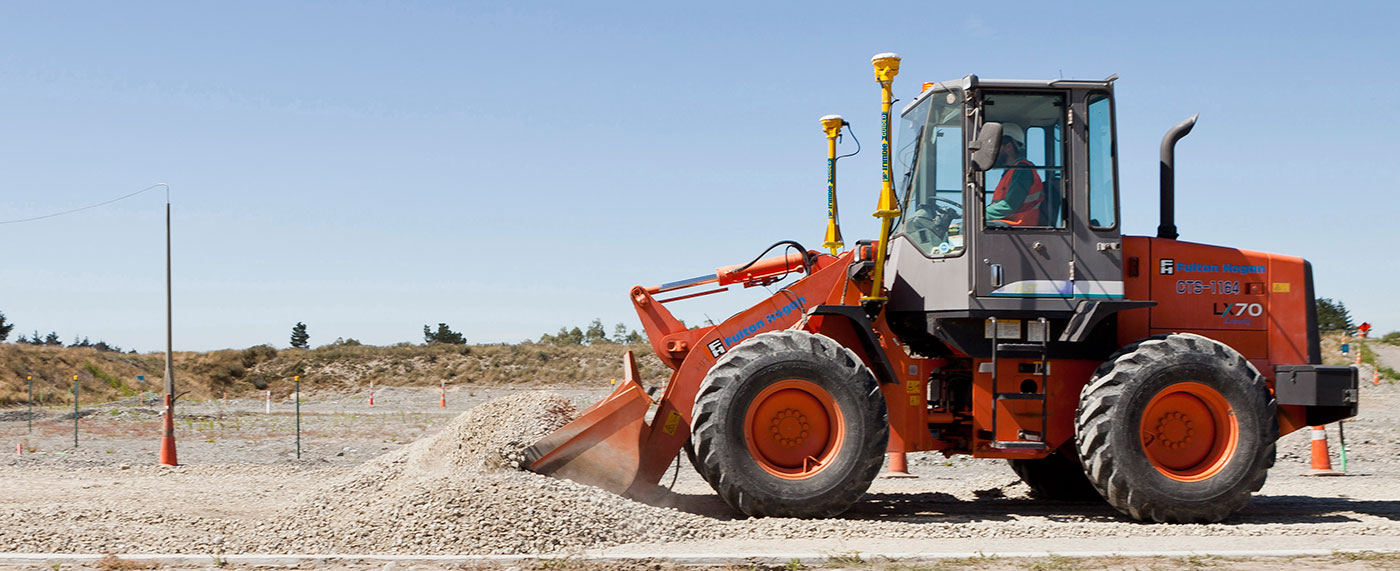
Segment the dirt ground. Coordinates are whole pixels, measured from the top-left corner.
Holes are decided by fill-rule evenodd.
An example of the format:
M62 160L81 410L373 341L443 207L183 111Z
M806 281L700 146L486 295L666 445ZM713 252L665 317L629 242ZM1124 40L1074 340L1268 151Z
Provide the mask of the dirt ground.
M1130 522L1101 502L1067 503L1033 499L1004 462L927 454L910 455L912 478L878 479L862 502L838 519L814 521L738 519L683 460L661 483L672 487L665 504L718 523L720 535L702 540L654 542L641 535L631 542L593 550L527 554L541 559L482 562L348 559L281 564L241 560L224 546L238 543L231 535L288 509L305 494L383 454L436 432L459 414L482 402L514 392L508 389L449 390L446 408L439 407L437 390L379 388L370 407L367 392L351 395L305 395L301 408L301 456L298 460L294 403L244 400L181 403L178 407L179 468L156 467L159 424L155 402L132 399L79 411L77 448L73 447L73 410L41 409L30 433L23 408L0 409L0 481L0 553L168 553L209 555L209 563L168 561L163 569L213 566L222 553L224 566L255 568L666 568L697 553L745 558L760 566L799 567L818 558L826 568L1045 569L1265 569L1287 564L1326 569L1400 568L1400 557L1384 553L1400 551L1400 384L1371 385L1367 377L1362 387L1360 416L1346 423L1346 477L1308 477L1309 436L1304 430L1282 438L1267 484L1248 507L1224 523L1208 525L1165 525ZM590 404L608 390L556 390L578 405ZM134 555L123 561L61 563L96 568L137 568ZM49 560L36 556L25 560L0 560L0 568L27 568ZM1342 467L1335 425L1328 428L1334 467ZM1380 357L1400 369L1400 350ZM582 562L580 555L625 559ZM644 562L648 556L673 557L670 562ZM1235 553L1240 556L1199 556L1192 553ZM1266 557L1269 552L1291 552L1289 557ZM1125 556L1079 558L1113 552Z

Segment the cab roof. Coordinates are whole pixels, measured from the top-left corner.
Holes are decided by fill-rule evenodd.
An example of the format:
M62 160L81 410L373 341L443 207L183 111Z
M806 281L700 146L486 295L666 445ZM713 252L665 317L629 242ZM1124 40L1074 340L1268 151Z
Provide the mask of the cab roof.
M905 107L903 111L906 112L932 94L945 92L952 89L965 90L984 88L1039 89L1096 88L1111 89L1113 83L1119 78L1116 73L1102 80L1062 79L1029 80L1025 79L983 79L971 74L959 79L941 82L935 82Z

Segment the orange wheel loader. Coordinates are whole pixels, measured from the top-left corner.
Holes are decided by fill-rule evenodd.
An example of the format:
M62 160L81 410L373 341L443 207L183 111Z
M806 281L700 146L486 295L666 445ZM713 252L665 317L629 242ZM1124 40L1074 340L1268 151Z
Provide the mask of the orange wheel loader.
M829 145L827 252L808 251L793 241L774 244L778 254L688 280L631 289L630 296L656 355L675 372L658 396L642 387L631 352L624 356L625 379L612 394L527 451L527 468L641 498L653 493L666 470L684 449L701 475L730 506L748 516L829 517L847 510L868 489L886 454L927 451L1005 459L1036 494L1049 498L1100 497L1132 519L1159 522L1217 522L1239 510L1264 483L1280 435L1356 415L1358 378L1355 368L1321 366L1311 265L1297 257L1179 241L1174 221L1173 148L1194 126L1195 116L1167 132L1161 151L1161 224L1155 237L1120 235L1113 81L964 79L931 83L902 110L898 146L891 145L891 89L900 58L882 53L872 61L882 94L882 189L875 214L881 221L880 236L844 251L836 221L834 142ZM667 308L668 304L736 286L770 285L796 277L767 299L713 326L686 328ZM828 115L822 125L832 142L846 121Z

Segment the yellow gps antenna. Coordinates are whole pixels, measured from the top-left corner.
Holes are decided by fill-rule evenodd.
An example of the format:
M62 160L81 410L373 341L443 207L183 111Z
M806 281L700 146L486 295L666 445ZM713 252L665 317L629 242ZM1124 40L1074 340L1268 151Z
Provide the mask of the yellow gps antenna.
M828 140L827 176L828 186L828 222L823 247L827 248L835 256L844 245L839 226L836 193L836 140L841 130L847 123L840 115L827 115L820 118L820 122Z
M883 288L883 267L887 250L887 241L891 228L892 220L901 214L893 188L890 154L890 114L892 103L892 81L898 73L901 59L896 53L882 53L875 55L872 59L875 75L882 92L881 138L882 187L877 209L872 215L881 219L881 231L877 240L872 277L873 281L870 294L861 298L862 303L870 302L883 303L886 299Z

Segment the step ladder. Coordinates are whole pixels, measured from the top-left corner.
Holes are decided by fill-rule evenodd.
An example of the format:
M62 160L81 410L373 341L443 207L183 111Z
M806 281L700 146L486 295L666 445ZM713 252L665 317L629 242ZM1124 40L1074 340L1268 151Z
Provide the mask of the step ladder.
M993 393L991 432L992 448L1004 450L1043 450L1048 447L1045 441L1048 422L1047 384L1049 367L1048 360L1048 349L1049 329L1048 320L1043 317L1037 319L1041 333L1040 343L1001 343L996 317L990 319L992 334L992 395ZM1018 431L1016 440L996 440L998 433L998 411L1003 401L1039 401L1041 424L1039 434L1023 430ZM999 361L1000 357L1015 358L1037 358L1040 377L1039 392L1034 393L1012 392L1001 392L999 381ZM1031 337L1027 328L1027 338Z

